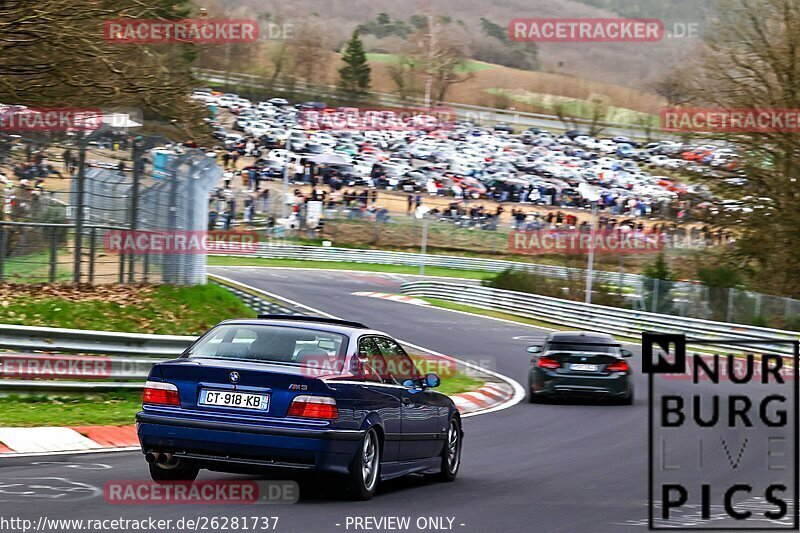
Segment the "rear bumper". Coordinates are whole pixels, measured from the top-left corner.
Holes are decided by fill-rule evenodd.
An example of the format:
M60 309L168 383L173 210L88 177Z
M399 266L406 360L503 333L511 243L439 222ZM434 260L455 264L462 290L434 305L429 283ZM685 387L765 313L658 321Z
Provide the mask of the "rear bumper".
M632 381L629 375L620 373L613 373L607 376L593 375L578 375L574 374L562 375L555 372L537 370L532 371L530 382L530 389L533 394L550 395L586 395L616 397L628 397L632 391Z
M136 415L137 431L143 452L152 451L163 451L194 460L205 466L225 471L227 464L233 471L236 467L251 466L302 469L312 469L343 474L347 472L364 435L364 431L323 428L298 428L276 427L230 422L209 421L141 412Z

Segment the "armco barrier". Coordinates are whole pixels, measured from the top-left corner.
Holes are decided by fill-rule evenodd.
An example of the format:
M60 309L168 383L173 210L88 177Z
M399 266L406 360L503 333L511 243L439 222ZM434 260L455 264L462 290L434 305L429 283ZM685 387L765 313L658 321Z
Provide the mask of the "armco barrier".
M23 326L0 324L0 347L18 352L40 352L37 356L42 356L35 368L28 368L26 357L38 357L24 353L0 353L0 376L6 378L26 367L30 373L42 372L45 358L60 358L66 362L71 358L70 354L80 354L103 356L102 361L109 365L106 375L93 377L89 380L73 381L66 379L27 379L0 379L0 392L101 390L131 388L141 388L154 363L179 356L197 337L190 336L155 335L114 332ZM246 304L258 313L289 314L307 314L301 309L273 299L236 282L209 274L209 280L230 290ZM13 371L9 371L9 363L13 363Z
M581 269L515 261L486 259L432 254L423 255L416 253L363 249L260 243L257 254L242 255L241 257L257 257L273 259L284 259L396 265L419 266L423 263L428 267L440 267L456 269L495 272L500 272L510 269L523 270L543 276L561 279L566 279L570 276L584 276L585 270ZM624 286L638 289L641 285L641 276L634 274L623 274L606 271L594 271L593 276L597 282L615 285L620 283Z
M685 334L690 337L720 340L719 346L733 349L737 347L724 344L724 339L780 339L795 340L800 337L800 333L796 332L665 315L564 300L539 295L450 282L428 281L416 281L403 284L402 293L412 296L437 298L487 310L496 311L578 329L599 331L638 339L643 331L650 331ZM759 345L759 351L785 354L792 354L791 346L778 345Z

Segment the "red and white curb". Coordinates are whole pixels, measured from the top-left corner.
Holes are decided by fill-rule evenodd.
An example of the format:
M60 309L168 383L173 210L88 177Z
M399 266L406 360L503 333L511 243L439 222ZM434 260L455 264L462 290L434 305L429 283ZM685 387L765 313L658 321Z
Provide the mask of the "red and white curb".
M360 291L352 293L353 295L377 298L387 300L415 305L431 305L426 301L421 299L399 294L397 294L378 292Z
M118 450L130 450L140 448L134 425L129 426L86 426L64 427L30 427L24 428L0 427L0 457L7 457L17 455L46 455L61 452L94 452Z
M486 384L478 390L450 396L458 409L463 415L467 415L478 414L484 411L498 407L513 399L515 395L515 391L513 387L503 382L494 382Z
M0 457L43 455L72 452L85 453L89 452L138 450L139 446L135 426L87 426L65 427L32 427L26 428L0 427ZM514 398L514 388L499 381L486 384L478 390L450 396L463 416L475 415L497 407Z

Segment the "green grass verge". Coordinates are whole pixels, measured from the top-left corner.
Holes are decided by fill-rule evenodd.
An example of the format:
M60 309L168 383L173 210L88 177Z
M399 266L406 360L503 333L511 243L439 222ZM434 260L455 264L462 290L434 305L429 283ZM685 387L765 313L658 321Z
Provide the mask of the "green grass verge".
M133 425L135 415L141 408L141 394L138 390L87 394L13 395L0 397L0 427L78 426L83 425ZM461 373L441 377L441 385L435 390L448 395L477 390L485 383L480 380Z
M483 386L485 382L460 373L454 375L441 378L441 385L435 390L444 394L449 395L459 394L459 393L476 391Z
M143 333L190 335L200 334L222 320L239 317L253 317L257 314L246 306L225 288L212 284L184 287L166 285L146 287L141 290L142 296L133 303L120 303L113 301L82 301L53 297L38 298L25 294L5 299L0 308L0 322L10 324Z
M134 415L141 409L141 393L137 391L121 391L92 394L70 395L13 395L0 397L0 426L11 427L105 425L133 425Z
M447 395L453 395L458 393L475 391L483 386L485 382L470 375L460 372L452 372L448 370L446 374L442 374L439 365L431 366L425 363L432 358L428 356L415 355L413 353L409 355L414 360L418 370L423 375L429 371L438 373L441 381L440 386L435 390Z
M406 274L419 274L419 267L400 265L391 265L363 263L280 259L252 258L217 256L208 256L208 266L254 266L307 268L341 270L351 270ZM464 270L439 267L425 267L425 276L446 277L452 277L468 279L487 279L492 278L497 274L492 272Z

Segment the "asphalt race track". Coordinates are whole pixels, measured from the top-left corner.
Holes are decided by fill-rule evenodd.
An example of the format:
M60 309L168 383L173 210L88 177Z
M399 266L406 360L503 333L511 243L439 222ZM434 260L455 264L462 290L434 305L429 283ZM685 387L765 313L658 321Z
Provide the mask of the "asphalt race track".
M373 501L359 503L342 500L335 484L300 479L300 501L293 505L258 506L140 505L108 505L103 498L103 485L112 480L148 480L147 468L142 455L135 452L6 459L0 461L0 506L10 514L35 521L43 514L51 518L172 518L209 516L280 516L278 531L317 532L344 531L347 517L411 516L412 526L418 517L452 517L454 530L467 532L522 531L558 532L645 531L647 526L647 421L646 382L641 373L638 346L633 346L637 389L634 407L585 402L532 405L524 401L508 409L464 419L465 440L461 472L453 484L440 484L413 477L385 484ZM497 372L525 384L529 362L525 348L545 333L532 327L351 294L357 291L398 292L403 277L395 275L280 269L215 267L213 272L303 303L336 316L361 321L407 342L467 360L493 361ZM231 477L203 471L199 480ZM695 454L690 446L675 454ZM686 385L676 380L674 387Z

